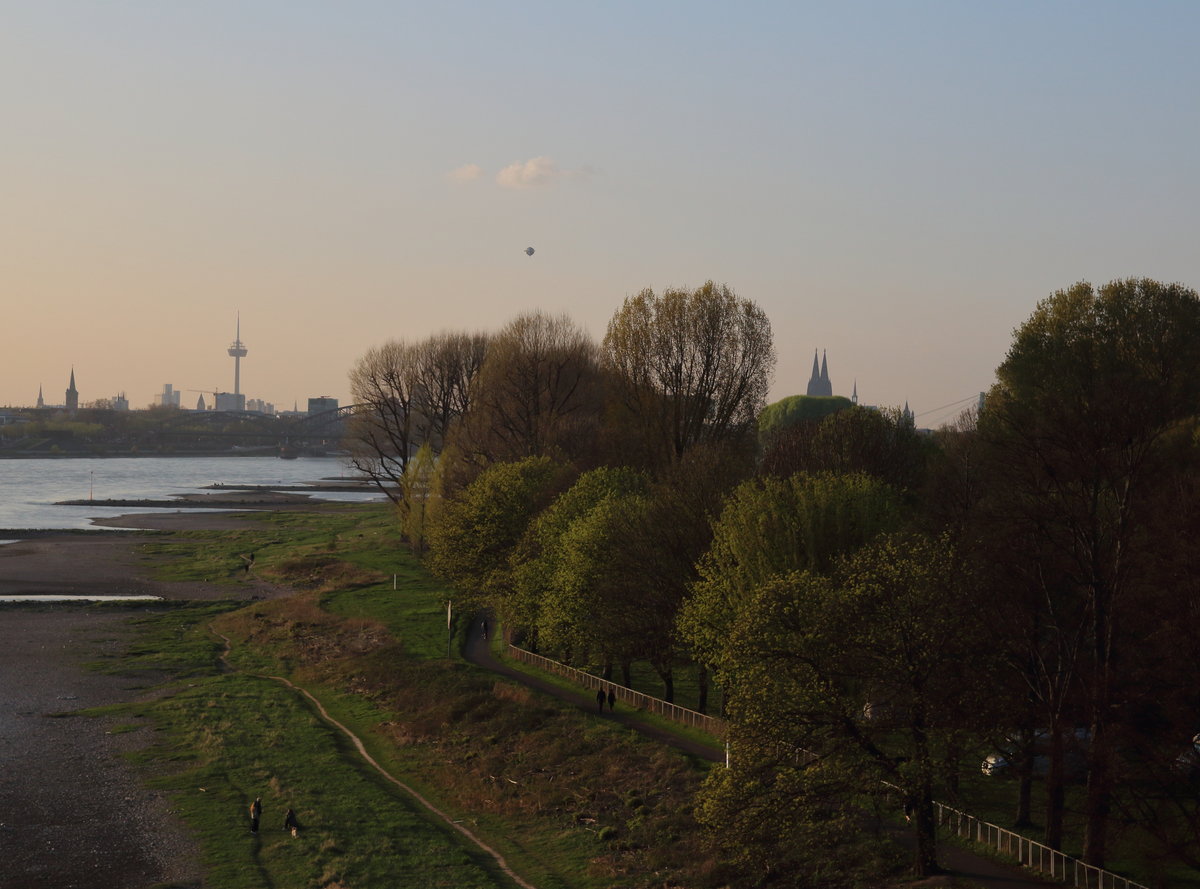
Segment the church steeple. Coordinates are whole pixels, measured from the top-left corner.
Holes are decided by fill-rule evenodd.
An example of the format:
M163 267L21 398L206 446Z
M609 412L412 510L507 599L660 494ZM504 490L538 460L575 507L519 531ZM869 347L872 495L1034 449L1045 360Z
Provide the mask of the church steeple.
M856 405L858 404L857 388L856 380L855 378L853 386L853 390L851 399L853 404Z
M39 391L36 404L36 407L40 409L45 407L43 395L43 390L41 385L39 385Z
M65 407L69 410L78 410L78 393L75 380L74 371L72 366L69 386L65 394Z
M817 350L814 350L813 372L807 388L807 396L832 396L832 388L828 373L827 361L823 352L818 361Z

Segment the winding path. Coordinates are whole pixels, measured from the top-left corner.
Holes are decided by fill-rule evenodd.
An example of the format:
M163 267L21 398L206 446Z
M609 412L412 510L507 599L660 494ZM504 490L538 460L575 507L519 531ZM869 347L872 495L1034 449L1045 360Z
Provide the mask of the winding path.
M634 710L594 713L594 700L582 690L574 691L514 669L496 658L483 632L482 618L478 617L471 624L463 655L468 662L522 685L552 696L604 719L609 719L662 743L669 745L689 755L712 762L724 762L724 753L719 748L680 736L642 721ZM347 737L364 760L382 776L494 859L501 871L524 889L537 889L513 871L500 853L387 770L371 756L358 736L330 714L314 695L284 677L261 674L252 674L281 684L304 696L324 721ZM939 857L948 872L972 882L985 889L1044 889L1048 884L1018 866L1003 864L943 842L939 847ZM227 669L234 670L227 657L231 644L229 638L213 630L223 640L225 647L220 659ZM906 839L909 833L897 830Z
M330 714L319 700L308 691L284 677L262 674L250 674L265 679L272 680L289 688L306 698L325 722L335 728L351 741L360 756L386 780L402 790L426 809L441 819L452 828L460 833L474 845L492 857L503 872L523 889L537 889L533 885L522 878L511 869L502 855L467 828L453 819L413 788L392 774L373 758L357 735ZM214 629L214 633L222 639L225 647L220 657L223 664L230 672L235 670L228 660L231 643L230 639Z

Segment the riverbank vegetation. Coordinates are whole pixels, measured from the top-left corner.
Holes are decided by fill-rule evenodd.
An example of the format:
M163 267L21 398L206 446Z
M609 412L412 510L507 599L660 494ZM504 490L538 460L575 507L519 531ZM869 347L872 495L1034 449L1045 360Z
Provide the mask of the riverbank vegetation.
M588 714L482 672L446 655L445 590L399 544L391 510L377 505L261 516L240 531L188 532L185 540L147 542L145 552L171 580L213 578L214 566L224 566L231 586L256 582L236 565L243 550L256 552L255 576L298 592L237 607L229 603L176 608L142 617L140 643L111 668L185 681L170 697L124 709L129 724L153 723L155 742L140 756L201 840L209 887L274 885L514 886L492 860L362 762L347 739L276 675L310 691L383 767L499 851L513 870L537 887L720 885L721 867L701 846L690 806L704 773L700 763ZM246 807L255 796L263 797L264 825L257 837L250 835ZM282 831L283 812L294 808L302 825L296 839ZM458 625L452 651L461 645L462 624Z
M771 428L761 439L757 422L773 357L764 317L723 287L640 295L618 310L602 345L590 345L567 319L527 315L489 340L457 414L434 436L389 454L394 504L279 515L245 529L146 546L171 577L249 582L240 557L255 552L254 576L297 593L165 626L189 644L194 688L156 755L184 757L177 793L230 772L208 843L221 847L232 800L293 766L215 716L254 721L253 693L217 696L222 682L279 684L276 675L309 689L376 757L460 819L469 820L534 885L857 886L891 880L906 830L910 869L919 876L937 869L934 799L1010 823L1053 846L1129 872L1146 884L1196 885L1200 866L1196 689L1189 655L1200 641L1194 541L1200 528L1200 450L1194 406L1200 401L1200 297L1183 287L1136 279L1056 292L1019 329L983 409L936 433L918 432L907 412L854 408ZM721 707L729 723L731 767L710 770L447 658L443 607L453 597L460 613L487 607L522 644L626 684L649 674L668 700L686 673L700 711ZM321 836L324 887L348 884L384 865L337 836L344 810L331 806ZM292 693L289 718L313 722L314 762L346 742ZM394 795L386 784L335 779L338 789ZM501 880L490 863L468 856L464 872ZM425 382L414 388L408 420L420 424ZM209 624L231 643L226 674ZM323 768L276 792L301 794ZM883 827L902 807L911 821L897 832Z
M700 819L715 845L759 849L756 883L804 879L803 854L822 852L820 820L853 819L864 799L897 792L911 812L917 875L937 867L934 798L960 804L985 758L1011 777L1009 822L1096 865L1132 863L1149 883L1171 867L1200 872L1196 687L1188 655L1200 641L1194 541L1200 528L1196 404L1200 402L1200 298L1185 286L1132 279L1067 288L1046 298L1017 332L984 404L944 430L918 432L909 413L852 406L812 419L791 403L761 419L773 358L769 324L752 303L717 285L631 297L616 311L602 343L590 343L567 318L525 315L488 340L455 419L434 438L420 435L424 390L407 363L388 368L406 389L415 439L391 451L409 538L436 573L479 597L530 647L626 682L635 661L651 665L668 700L681 668L699 676L698 708L708 710L714 682L731 723L735 769L708 780L699 797ZM836 850L843 874L868 865L862 850L845 843ZM762 817L726 819L758 802ZM797 823L809 823L813 837L796 843ZM800 850L795 861L779 862L781 849ZM431 443L437 459L412 450Z

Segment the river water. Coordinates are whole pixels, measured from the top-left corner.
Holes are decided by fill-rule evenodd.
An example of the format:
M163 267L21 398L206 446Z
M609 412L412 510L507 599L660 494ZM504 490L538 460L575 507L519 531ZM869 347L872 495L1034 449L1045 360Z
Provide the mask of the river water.
M323 481L355 478L338 458L302 458L284 461L276 457L144 457L136 458L0 459L0 529L93 529L90 519L163 510L154 508L54 505L63 500L149 499L165 500L175 495L203 492L209 485L301 485ZM360 501L378 499L374 494L362 493L314 492L314 498L324 500Z

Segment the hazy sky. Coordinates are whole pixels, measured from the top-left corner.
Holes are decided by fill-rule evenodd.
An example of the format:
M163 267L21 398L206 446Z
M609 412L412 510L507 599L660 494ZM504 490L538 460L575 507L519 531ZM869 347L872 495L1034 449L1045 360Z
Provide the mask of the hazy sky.
M815 348L826 349L835 393L849 395L855 380L863 403L912 405L922 425L935 425L990 383L1017 327L1049 293L1078 281L1146 276L1200 287L1198 134L1200 4L1192 2L840 2L836 3L568 2L69 2L0 2L0 160L0 277L3 287L0 405L32 404L42 384L48 402L60 403L73 364L83 402L123 392L140 408L169 382L184 390L232 390L233 360L225 355L241 312L243 391L285 407L323 393L348 401L347 371L366 348L392 338L419 339L445 329L496 330L523 310L566 312L599 339L624 298L643 289L725 282L769 314L779 359L771 398L804 392Z

